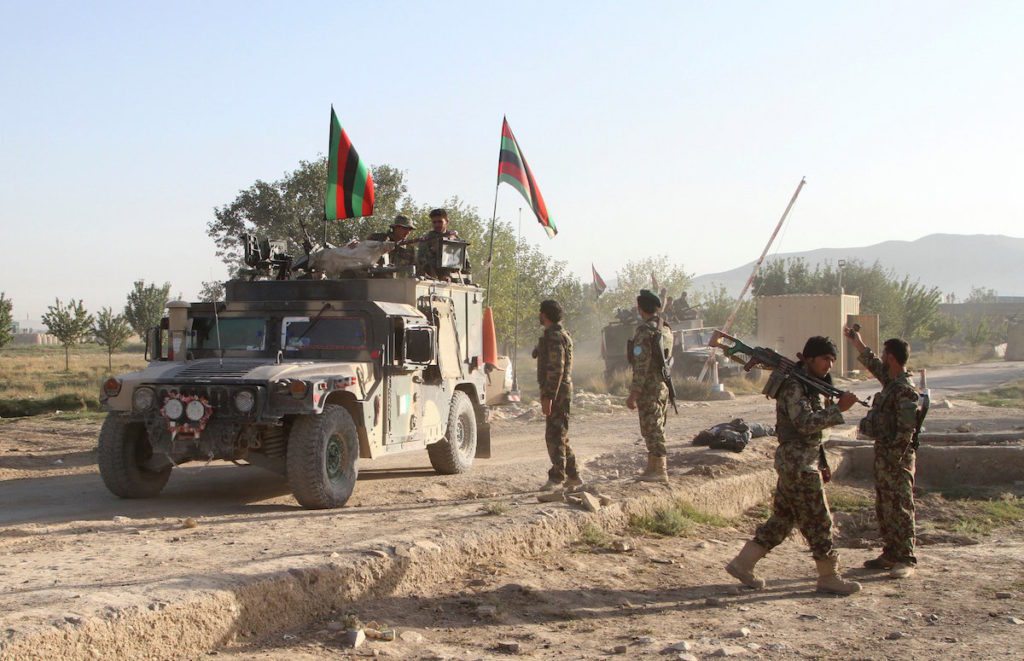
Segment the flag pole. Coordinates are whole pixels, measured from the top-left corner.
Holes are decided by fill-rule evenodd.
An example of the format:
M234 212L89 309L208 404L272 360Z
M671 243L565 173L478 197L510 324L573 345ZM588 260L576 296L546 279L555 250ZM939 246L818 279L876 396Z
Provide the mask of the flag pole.
M513 381L510 395L513 394L518 402L519 395L517 361L518 353L519 307L520 267L518 256L518 252L520 241L521 227L522 207L519 208L515 250L515 281L514 326L514 342L512 358L513 368Z
M494 238L496 219L496 211L498 195L500 184L500 179L496 184L494 202L490 231L488 257L487 275L486 279L485 294L487 302L490 303L491 299L490 290L491 273L493 256Z

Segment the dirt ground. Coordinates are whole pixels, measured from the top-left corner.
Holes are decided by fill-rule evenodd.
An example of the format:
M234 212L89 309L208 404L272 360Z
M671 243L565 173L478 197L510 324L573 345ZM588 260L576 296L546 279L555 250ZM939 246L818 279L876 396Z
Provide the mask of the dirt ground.
M349 506L337 511L309 512L297 507L282 479L253 467L191 465L177 469L160 499L121 501L104 490L95 468L95 441L101 418L60 414L0 423L0 639L67 630L97 617L111 623L129 611L158 612L198 591L222 590L306 563L335 562L472 535L514 530L551 510L534 501L547 465L541 417L531 409L515 417L499 416L494 429L494 456L464 475L437 477L422 452L361 462L360 480ZM1010 617L1024 618L1023 531L1017 526L970 536L936 529L932 544L922 548L922 571L916 579L898 584L868 576L865 593L850 599L821 598L812 593L812 562L799 543L790 541L764 562L770 589L757 593L737 589L720 568L756 525L755 517L716 526L698 525L685 537L656 538L622 529L637 549L622 554L604 551L605 539L465 568L456 580L422 590L400 589L382 599L359 602L358 616L395 626L402 635L394 642L373 642L354 652L408 658L485 658L506 653L496 648L500 642L518 643L520 654L546 658L594 658L625 644L627 655L657 654L673 643L691 642L693 655L707 656L719 648L770 657L890 658L938 652L947 656L1021 657L1023 627L1010 624ZM573 444L584 465L584 476L620 501L658 489L630 481L642 458L634 415L612 400L581 402L573 419ZM772 406L760 396L746 396L734 401L684 404L667 429L674 476L697 468L709 479L769 465L775 439L757 439L741 454L692 447L688 441L700 429L737 417L772 423ZM242 630L210 654L243 658L333 658L342 653L334 619L254 640ZM954 409L934 409L928 421L937 430L970 422L975 430L1013 429L1024 423L1024 410L991 409L954 399ZM859 529L845 556L855 566L867 557L863 511L844 523ZM174 641L168 641L154 656L174 657ZM883 640L897 630L911 636L897 641ZM743 628L750 630L744 638L727 637ZM1009 599L996 599L996 591L1013 592Z
M875 553L863 547L865 529L840 537L849 576L863 583L862 593L846 598L815 594L813 562L800 538L791 538L759 565L769 584L762 592L739 587L722 569L760 519L749 514L722 527L697 526L684 537L637 536L637 530L625 530L621 536L583 541L567 549L490 566L475 566L446 590L408 594L361 604L354 610L360 619L398 630L395 642L370 641L355 651L346 647L337 616L302 630L284 632L273 639L238 645L218 652L227 658L312 659L382 656L404 659L501 659L513 654L544 659L664 656L669 659L738 656L761 658L911 659L928 658L1020 659L1024 653L1024 528L1020 522L972 537L954 535L919 547L919 574L902 582L857 567ZM957 508L937 496L924 495L920 515L942 519ZM867 488L843 488L844 498L871 498ZM623 553L609 549L616 538L636 547Z

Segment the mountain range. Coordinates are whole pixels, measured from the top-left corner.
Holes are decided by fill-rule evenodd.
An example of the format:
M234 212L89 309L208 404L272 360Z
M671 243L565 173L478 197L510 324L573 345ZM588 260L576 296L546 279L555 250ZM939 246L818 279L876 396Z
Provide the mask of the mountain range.
M802 257L810 266L830 262L834 264L840 259L859 260L868 266L878 262L884 267L892 270L900 277L907 275L927 286L937 287L944 293L953 293L960 301L967 296L973 287L991 288L1003 296L1024 296L1024 239L1000 235L976 235L932 234L913 241L888 241L868 246L848 248L825 248L802 252L784 253L768 257L765 261ZM750 274L754 261L731 270L694 277L693 289L698 290L721 284L734 296L738 295Z

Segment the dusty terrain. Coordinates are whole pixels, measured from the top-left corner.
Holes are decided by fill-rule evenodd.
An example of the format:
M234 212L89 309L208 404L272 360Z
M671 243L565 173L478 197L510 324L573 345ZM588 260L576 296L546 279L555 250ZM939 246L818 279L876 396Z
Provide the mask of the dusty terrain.
M336 603L358 601L358 615L423 635L423 642L374 643L368 647L403 658L489 656L499 640L519 641L522 654L590 658L626 644L629 652L660 652L667 644L688 640L702 656L722 645L759 645L757 655L794 655L804 647L797 634L805 632L809 655L889 656L896 646L935 644L943 655L1021 656L1007 617L1020 617L1022 531L1017 527L970 537L940 534L921 554L927 571L905 586L884 582L852 600L821 599L810 593L811 561L794 541L769 558L765 566L776 580L767 592L735 594L719 567L753 528L754 519L737 519L715 528L697 527L687 537L655 538L627 530L625 517L601 519L595 533L634 537L637 550L620 554L600 551L605 540L576 545L591 515L562 504L538 504L534 497L547 469L540 416L531 413L495 422L494 459L478 462L470 474L440 478L431 471L424 452L361 463L360 481L349 507L334 512L308 512L298 508L281 479L255 468L219 464L178 468L161 499L123 502L107 493L96 474L94 445L100 419L58 415L0 422L0 645L43 639L39 657L59 648L86 657L133 655L122 628L153 658L194 658L196 649L219 648L219 655L338 656L338 639L328 627L338 614L311 608L294 587L255 590L291 573L307 595L330 591ZM572 441L586 468L586 477L618 503L699 493L731 476L761 475L752 496L763 491L774 439L758 439L742 454L693 448L688 441L699 429L736 417L770 423L773 409L762 397L751 396L728 402L686 403L668 425L674 490L628 480L641 462L634 414L596 400L577 407ZM930 428L953 429L970 419L974 429L1011 429L1024 423L1020 409L992 410L954 399L955 408L932 411ZM477 616L478 605L498 605L494 619ZM725 633L750 628L749 640L724 640ZM896 643L881 640L897 629L914 636ZM215 645L188 632L216 629ZM870 551L849 550L849 560L858 564ZM484 546L506 539L510 553ZM706 607L706 597L724 599L725 606ZM994 592L1005 590L1016 596L995 601ZM818 614L823 620L798 619L798 614ZM941 618L933 625L922 619L933 613Z

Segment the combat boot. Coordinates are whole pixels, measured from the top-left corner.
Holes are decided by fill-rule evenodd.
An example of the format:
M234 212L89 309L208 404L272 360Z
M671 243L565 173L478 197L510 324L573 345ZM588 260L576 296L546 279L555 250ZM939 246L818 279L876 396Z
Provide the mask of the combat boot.
M564 483L564 489L573 489L581 486L584 484L582 479L577 475L575 476L571 476L566 479Z
M839 559L837 555L829 558L815 560L818 572L817 591L841 595L849 595L860 591L862 586L859 582L843 580L838 571Z
M884 554L879 556L879 557L867 560L863 564L864 568L872 570L886 571L894 568L895 562L886 558Z
M540 489L540 491L548 492L556 490L562 488L563 482L560 480L549 479Z
M892 565L889 574L890 578L899 579L910 578L916 571L915 565L907 563L901 563L897 562Z
M637 480L647 482L668 482L667 467L667 457L657 457L649 454L647 469L637 477Z
M765 585L765 580L757 576L753 572L755 564L768 553L769 550L752 540L746 543L739 553L725 568L728 573L748 587L755 589L762 589Z

